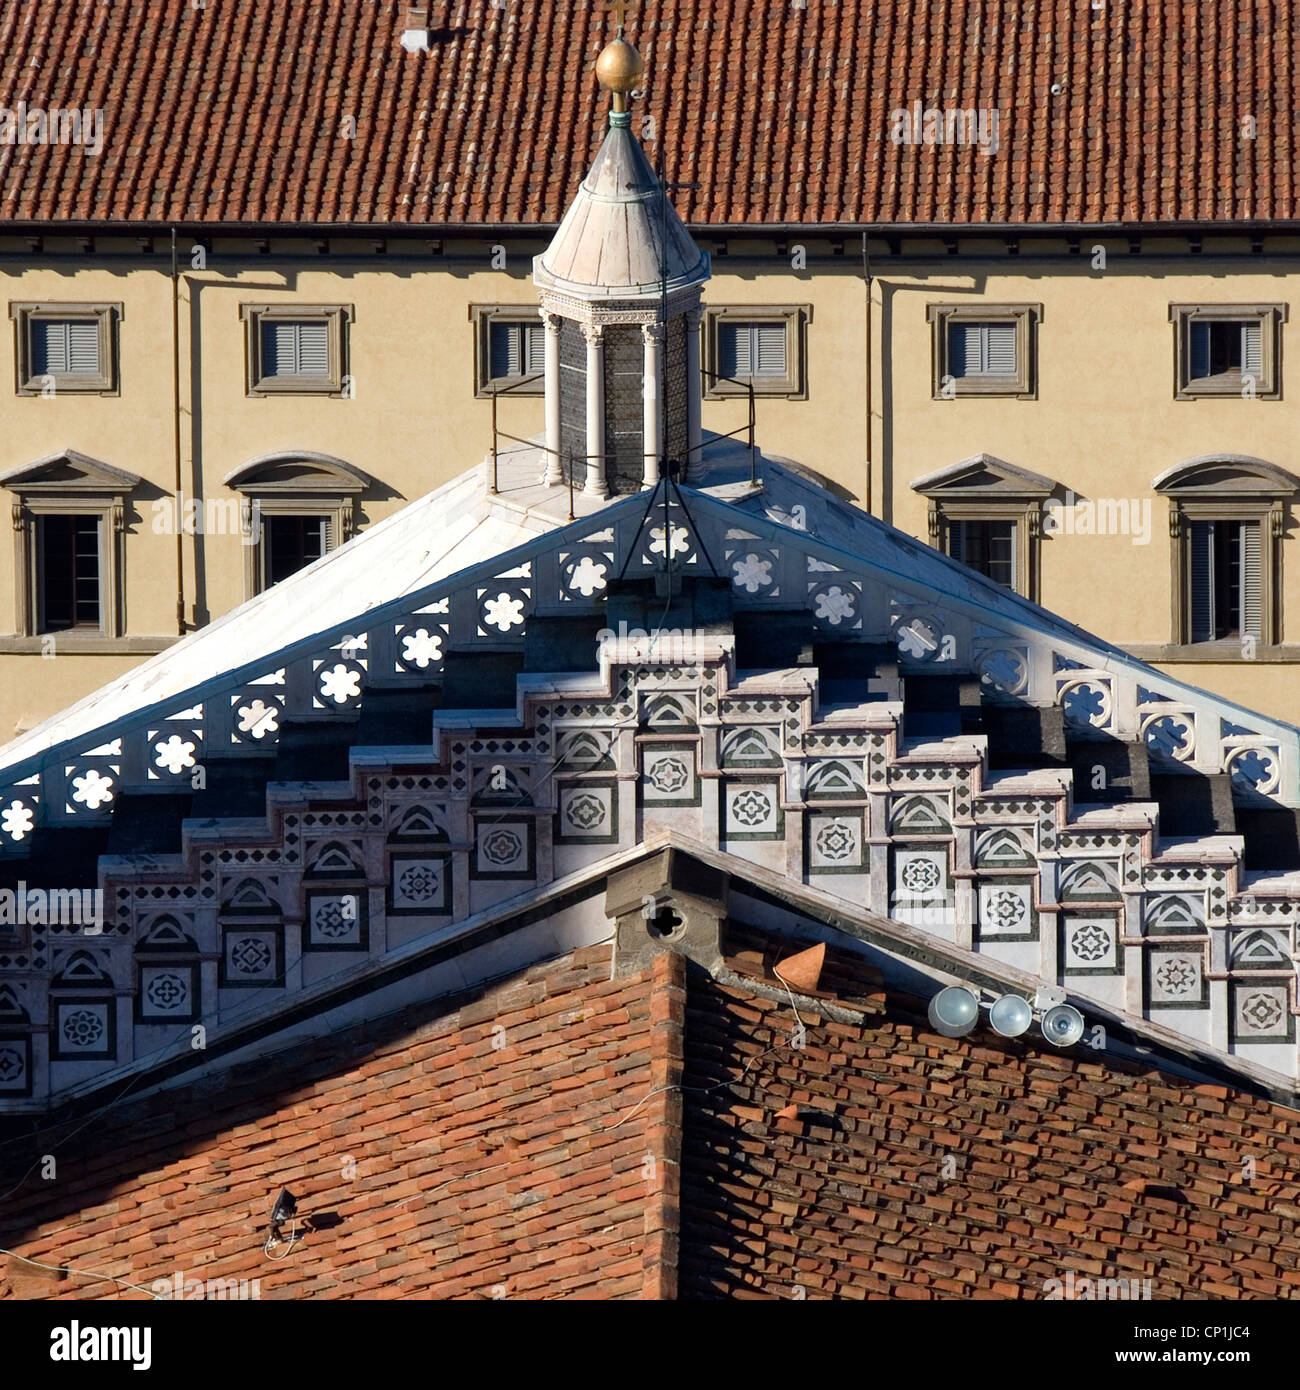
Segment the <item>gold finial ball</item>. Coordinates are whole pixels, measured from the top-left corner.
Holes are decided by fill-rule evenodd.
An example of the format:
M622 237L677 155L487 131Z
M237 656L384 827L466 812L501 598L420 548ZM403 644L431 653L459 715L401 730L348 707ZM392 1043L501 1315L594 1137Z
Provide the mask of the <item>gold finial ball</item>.
M645 73L644 62L635 48L622 37L617 37L604 48L597 59L596 68L597 79L603 87L614 93L627 94L634 90Z

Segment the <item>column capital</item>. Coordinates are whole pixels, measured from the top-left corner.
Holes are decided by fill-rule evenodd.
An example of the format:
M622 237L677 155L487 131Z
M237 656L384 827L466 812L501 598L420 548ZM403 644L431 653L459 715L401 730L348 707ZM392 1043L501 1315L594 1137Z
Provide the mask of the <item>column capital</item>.
M558 334L565 320L563 315L553 311L543 310L541 315L544 326L548 332Z
M647 346L661 345L664 341L666 336L665 325L658 323L642 324L641 327L644 341Z
M684 316L688 330L694 332L699 330L703 322L705 310L702 306L696 306L686 311Z
M603 345L604 331L604 326L600 324L582 324L581 329L584 337L589 346L598 346Z

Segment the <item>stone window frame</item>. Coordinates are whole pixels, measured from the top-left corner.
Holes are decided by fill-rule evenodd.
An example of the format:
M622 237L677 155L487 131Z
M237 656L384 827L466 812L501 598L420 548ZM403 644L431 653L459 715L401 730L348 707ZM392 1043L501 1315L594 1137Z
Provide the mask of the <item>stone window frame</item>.
M15 326L16 394L20 396L43 396L47 390L46 377L34 375L32 368L31 324L39 320L95 319L98 323L100 372L95 375L50 375L54 395L71 394L119 396L119 325L123 317L123 304L119 302L12 301L9 306L9 315Z
M544 372L520 376L493 377L491 373L491 328L496 323L537 323L545 328L546 318L538 304L473 303L468 307L474 335L474 394L477 399L489 399L499 392L508 391L511 396L538 397L545 395Z
M49 637L66 650L116 641L125 636L125 514L128 497L141 480L139 476L68 450L0 475L0 485L13 492L12 521L15 534L14 636L40 641ZM100 622L98 631L73 628L41 633L37 530L39 518L53 515L94 515L99 523ZM41 474L64 463L82 476L49 480Z
M1038 330L1043 318L1042 303L998 304L974 303L931 303L926 306L927 321L932 327L932 399L937 401L965 397L994 397L1036 400L1038 395L1037 368ZM1014 377L1003 378L951 377L948 369L950 325L963 322L1015 322L1017 371ZM953 390L945 393L944 380L952 380Z
M912 489L928 499L928 536L931 546L948 555L949 529L954 522L981 521L1010 521L1016 524L1016 582L1012 592L1037 603L1040 586L1042 519L1043 506L1057 488L1055 481L983 453L913 480ZM971 477L982 477L988 481L972 482Z
M1254 395L1255 399L1278 400L1282 398L1281 369L1281 327L1288 319L1288 306L1283 303L1170 303L1168 313L1174 336L1174 400L1243 398L1241 389L1244 376L1213 378L1198 381L1190 379L1190 327L1195 322L1259 320L1261 324L1261 371Z
M254 534L252 519L254 515L295 516L329 520L329 544L324 553L328 555L356 533L356 506L359 496L374 482L368 473L342 460L312 451L285 451L250 461L224 476L222 486L242 495L244 570L245 599L254 597L265 591L265 550L260 533ZM304 465L313 468L306 476L300 475Z
M787 374L783 377L751 377L754 396L777 397L799 400L808 399L807 346L807 328L813 317L813 304L756 304L709 304L703 306L702 358L707 373L717 373L720 359L718 336L719 325L728 319L748 322L785 323ZM704 399L715 400L749 396L749 387L706 375L703 390Z
M1171 630L1174 655L1234 655L1244 661L1243 637L1191 642L1191 524L1195 521L1252 521L1260 524L1260 646L1275 646L1281 640L1283 580L1282 563L1287 501L1300 495L1300 480L1273 464L1249 456L1205 455L1175 466L1153 480L1152 489L1168 499L1171 546ZM1234 487L1225 486L1225 476L1237 479Z
M291 395L327 396L340 399L352 396L347 382L349 349L347 328L356 320L354 306L347 304L305 304L278 302L274 303L244 303L240 305L240 317L245 326L245 358L246 396L255 398ZM275 320L306 320L325 321L329 326L329 368L325 378L266 377L261 371L261 327L264 322Z

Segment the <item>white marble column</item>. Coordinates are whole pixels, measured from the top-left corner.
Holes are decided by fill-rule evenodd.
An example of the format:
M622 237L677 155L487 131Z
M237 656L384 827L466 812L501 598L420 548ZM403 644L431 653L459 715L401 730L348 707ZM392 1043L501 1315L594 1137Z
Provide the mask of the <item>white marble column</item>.
M546 445L547 451L543 481L548 486L560 485L564 480L561 453L560 360L560 335L562 320L560 316L543 312L545 331L545 361L544 366Z
M599 325L583 325L583 331L587 345L586 372L587 408L586 416L587 434L587 468L584 492L589 495L603 498L610 495L605 473L605 385L603 328Z
M643 391L643 442L644 462L643 487L647 489L655 487L660 478L659 459L661 448L662 395L664 388L664 326L657 324L642 325L644 344Z
M686 341L686 388L687 442L686 481L692 483L698 482L702 471L701 376L701 351L700 334L704 311L697 308L685 313Z

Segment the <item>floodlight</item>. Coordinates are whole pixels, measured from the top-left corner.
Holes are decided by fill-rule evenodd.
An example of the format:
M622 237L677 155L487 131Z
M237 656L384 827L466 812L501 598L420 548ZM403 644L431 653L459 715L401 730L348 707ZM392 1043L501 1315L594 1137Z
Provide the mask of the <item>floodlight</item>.
M991 1007L988 1020L995 1032L1004 1037L1017 1037L1029 1030L1033 1017L1033 1011L1028 1001L1018 994L1007 994L998 998Z
M1069 1004L1058 1004L1047 1011L1042 1018L1041 1027L1044 1038L1053 1045L1059 1047L1067 1047L1076 1043L1082 1038L1085 1027L1085 1019L1081 1012Z
M931 1024L940 1035L954 1038L967 1035L978 1023L979 1005L977 996L970 990L961 986L948 986L931 998L928 1008L928 1016Z

